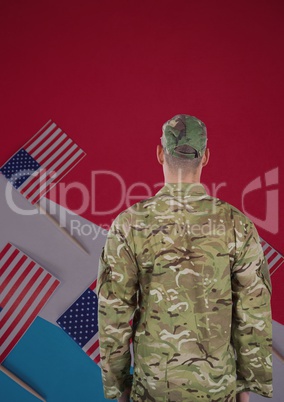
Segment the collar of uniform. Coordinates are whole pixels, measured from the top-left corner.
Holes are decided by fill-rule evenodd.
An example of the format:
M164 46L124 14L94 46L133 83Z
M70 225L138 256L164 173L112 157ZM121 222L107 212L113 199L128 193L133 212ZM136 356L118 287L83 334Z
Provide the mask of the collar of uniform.
M165 195L179 196L186 197L190 197L194 196L194 197L198 196L204 198L202 197L207 196L207 193L204 186L200 183L189 183L179 182L177 183L165 183L165 185L157 192L156 196Z

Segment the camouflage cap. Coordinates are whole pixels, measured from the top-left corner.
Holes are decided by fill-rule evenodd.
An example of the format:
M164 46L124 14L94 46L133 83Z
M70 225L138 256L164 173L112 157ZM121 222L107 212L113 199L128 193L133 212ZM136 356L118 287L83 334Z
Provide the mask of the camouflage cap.
M175 116L164 124L162 128L163 134L161 138L164 149L171 155L182 158L193 159L202 156L205 152L207 140L207 131L204 123L195 117L183 114L180 114Z

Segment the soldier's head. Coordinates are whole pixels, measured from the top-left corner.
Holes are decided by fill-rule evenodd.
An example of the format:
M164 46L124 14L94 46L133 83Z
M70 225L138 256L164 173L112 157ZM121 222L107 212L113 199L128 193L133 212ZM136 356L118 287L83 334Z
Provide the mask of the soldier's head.
M175 116L164 124L162 128L163 133L161 139L161 145L158 146L157 151L158 160L163 166L166 179L177 180L179 181L192 179L193 175L197 181L200 177L202 167L207 164L209 157L209 151L206 147L207 141L207 132L205 124L195 117L183 114L180 114Z

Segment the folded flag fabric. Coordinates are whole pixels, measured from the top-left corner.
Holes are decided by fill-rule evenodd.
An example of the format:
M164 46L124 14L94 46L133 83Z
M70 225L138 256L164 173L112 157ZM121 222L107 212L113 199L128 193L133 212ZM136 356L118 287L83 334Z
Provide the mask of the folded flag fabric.
M0 365L27 330L48 300L61 282L39 265L19 249L12 244L8 243L0 253Z
M93 361L99 364L100 360L99 350L98 327L98 301L97 296L94 291L95 291L97 281L95 280L65 312L61 315L57 321L58 325L74 340Z
M33 204L37 202L59 181L87 154L73 141L53 122L50 119L30 140L1 167L0 171L24 197L28 199Z

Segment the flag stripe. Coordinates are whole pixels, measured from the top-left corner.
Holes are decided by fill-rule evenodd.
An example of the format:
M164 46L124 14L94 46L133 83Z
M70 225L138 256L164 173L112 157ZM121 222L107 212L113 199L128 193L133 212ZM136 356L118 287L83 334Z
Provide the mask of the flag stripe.
M283 262L283 258L280 262L279 260L279 263L275 265L272 267L271 266L270 274L273 275L282 265L284 261ZM283 266L284 268L284 265Z
M5 330L6 339L12 332L12 331L17 332L21 327L26 320L30 315L31 312L35 309L37 305L39 300L48 292L51 285L50 278L43 277L39 277L35 285L27 295L25 299L26 305L23 304L24 308L21 309L17 308L11 313L9 310L9 318L5 322L3 326L3 331ZM40 289L36 289L36 295L33 291L38 284ZM56 278L52 278L51 280L52 284Z
M20 256L20 259L16 264L9 272L7 269L8 273L5 277L1 275L0 291L1 299L2 297L3 291L5 287L7 287L17 272L20 266L27 260L27 256L23 255L24 256Z
M69 139L64 145L64 146L59 149L56 153L51 154L51 157L46 160L45 161L42 165L46 167L47 171L48 170L54 169L53 170L58 169L64 161L69 159L69 156L74 153L73 152L77 150L78 148L76 144L72 144L71 140Z
M98 355L92 360L95 362L99 365L100 365L100 355L98 352Z
M93 354L94 348L95 350L94 345L97 341L98 343L99 338L98 331L84 346L82 349L87 353L90 355L92 352Z
M1 253L0 262L0 272L5 264L6 264L8 259L16 252L15 257L16 258L18 257L16 257L20 252L20 250L10 243L8 243L3 249ZM3 277L1 273L0 277L0 281L1 281ZM9 245L9 247L6 246ZM5 249L5 254L4 252Z
M24 324L19 330L5 349L3 353L1 353L0 360L0 362L4 360L17 343L27 330L39 313L59 284L59 280L56 280L49 289L48 293L46 293L46 294L38 304L35 309L31 312L29 317ZM0 349L1 351L1 346Z
M41 198L44 194L48 193L57 183L60 180L55 179L56 175L57 175L56 172L50 172L52 173L47 176L45 181L41 181L41 187L38 188L36 193L34 195L33 193L33 198L30 197L30 202L33 204L37 203Z
M7 243L5 247L3 249L0 254L0 259L1 261L4 256L12 247L11 243Z
M44 140L41 146L37 147L33 153L30 155L40 163L42 159L44 159L46 153L50 153L52 149L53 149L64 140L67 136L68 135L64 134L60 128L57 128L48 138Z
M37 161L41 164L43 164L50 160L50 155L57 155L59 151L63 151L72 141L68 138L66 134L62 134L60 137L43 152L37 157Z
M93 344L86 352L90 357L98 347L99 346L99 342L97 339Z
M24 148L25 146L25 149L29 148L31 144L37 141L37 140L41 135L44 131L48 130L51 125L56 124L49 120L48 121L38 132L34 134L30 140L25 143Z
M50 154L52 155L41 165L45 172L49 175L50 179L57 176L57 172L55 170L57 167L57 163L53 160L61 158L61 160L68 160L69 156L72 151L71 148L74 147L70 139L56 152ZM27 186L23 188L24 193L29 199L34 194L40 190L40 191L47 186L46 181L41 179L36 178L28 181ZM25 188L27 188L28 191L25 191Z
M54 153L49 154L49 155L41 165L41 169L43 169L48 172L49 171L53 172L56 168L56 162L59 158L61 156L65 154L67 159L68 153L66 156L67 151L65 149L66 145L64 143L62 147ZM28 197L30 193L28 191L36 185L38 184L37 181L37 177L32 176L24 182L22 186L19 187L22 193ZM77 146L71 143L73 142L69 139L67 143L67 147L71 148L72 146L77 147Z
M86 155L80 150L75 155L69 159L65 165L58 171L55 179L48 179L46 184L46 188L48 188L48 192L78 163L79 163L81 159ZM43 195L47 192L46 190L42 190L42 191L30 198L30 202L33 204L39 201Z
M67 164L59 169L57 173L56 182L57 182L63 178L70 170L80 162L85 155L86 155L84 151L80 150L78 150L74 155L74 156L69 159ZM64 168L68 168L68 170L64 170Z
M98 364L100 362L99 345L99 336L98 331L82 349L90 358Z
M56 172L52 171L53 172L49 172L45 169L41 169L40 173L33 182L33 180L29 181L34 183L30 186L28 186L26 192L22 191L21 192L27 199L31 200L32 195L37 194L41 191L45 191L46 193L46 183L48 179L52 179L55 174L56 176Z
M78 151L78 147L74 144L70 144L67 150L65 150L58 155L54 155L51 157L52 163L49 164L50 160L43 164L41 166L52 174L48 181L39 179L35 179L32 176L27 180L18 188L25 191L21 192L22 194L33 203L38 201L34 201L36 197L40 194L44 194L47 192L46 189L49 183L55 180L57 182L61 178L57 177L62 171L65 175L71 169L71 165L75 157L73 155L77 153L81 154L82 150ZM30 185L34 180L36 180L36 187L31 191L29 191Z
M6 311L1 322L3 331L6 324L10 318L14 315L13 325L16 325L18 321L21 317L28 309L30 305L30 292L32 292L36 286L40 285L42 271L36 270L33 275L23 288L19 295L15 295L16 297L10 299L6 305ZM17 316L17 307L21 302L25 303L24 306L20 312L20 317ZM31 293L32 297L37 294Z
M97 279L88 287L93 291L97 290L96 289L97 283Z
M265 253L269 251L268 250L272 249L271 248L271 246L266 242L262 240L261 239L261 243L263 250Z
M277 254L275 250L273 248L267 253L266 254L266 258L269 263L275 256Z
M268 247L265 247L265 250L263 246L264 251L264 253L267 257L268 253L270 253L272 249L273 250L271 246L269 244Z
M267 261L270 273L270 276L274 274L280 267L283 263L284 261L284 257L276 250L271 246L265 240L261 238L260 240L264 253L265 257Z
M23 148L30 154L33 155L31 154L35 151L36 147L41 145L43 140L47 137L52 133L53 133L56 128L56 124L50 121L50 125L46 128L46 130L38 132L35 139L34 136L29 142L25 144Z
M51 165L53 168L54 171L56 169L59 170L63 167L67 167L71 164L68 162L76 153L80 153L83 151L79 150L78 149L78 148L75 143L70 146L68 146L68 149L62 152L57 156L56 161L55 160L52 166L51 164L51 162L47 167L47 169L51 169Z
M281 256L280 254L276 254L276 256L271 260L270 265L273 267L280 259L281 261Z
M12 298L15 293L24 282L24 280L26 280L30 277L30 273L32 269L35 265L35 261L31 261L22 273L19 269L19 271L13 278L10 283L8 287L8 284L6 288L1 294L1 300L3 297L1 304L6 305L11 298Z
M0 270L0 275L1 281L2 281L4 277L4 273L10 265L14 259L18 256L19 252L19 250L13 250L12 254L11 254L7 260L3 265Z
M37 156L39 152L40 152L53 141L53 139L57 137L62 131L60 128L56 128L56 126L48 133L45 132L41 137L38 142L37 145L33 144L33 146L29 147L29 150L26 149L27 152L35 159L37 159Z
M8 243L0 253L0 271L4 273L1 276L1 290L0 294L1 314L0 337L0 364L2 362L28 328L35 318L40 310L52 294L60 282L43 268L20 250Z
M20 193L26 197L28 200L29 198L29 194L31 194L35 191L36 191L38 187L43 186L42 183L44 184L46 180L46 177L50 176L55 174L55 172L47 172L47 170L43 168L39 168L39 170L38 170L23 183L23 186L20 186L19 189Z
M99 343L99 342L100 341L96 341L93 346L93 350L91 354L90 350L86 352L89 357L94 361L97 363L100 361Z
M15 336L15 335L21 328L25 323L38 305L38 300L35 299L39 295L41 298L48 290L50 286L48 282L48 278L38 278L35 287L38 283L40 285L40 289L36 289L36 294L32 293L27 295L24 301L26 302L21 309L17 308L11 315L9 310L10 317L7 321L6 319L2 329L1 327L2 332L4 332L3 336L6 340L2 343L4 348L10 341L10 338Z
M14 300L19 298L19 294L26 284L30 279L36 270L37 267L33 268L36 264L32 261L29 259L25 261L23 265L19 268L17 273L6 287L1 294L1 304L2 304L7 308L12 304ZM22 275L23 280L20 282L18 282L19 287L18 287L16 292L12 292L7 298L7 295L11 292L13 285L14 287L15 281L16 283L23 272L23 277ZM30 262L34 263L32 267L29 267Z

